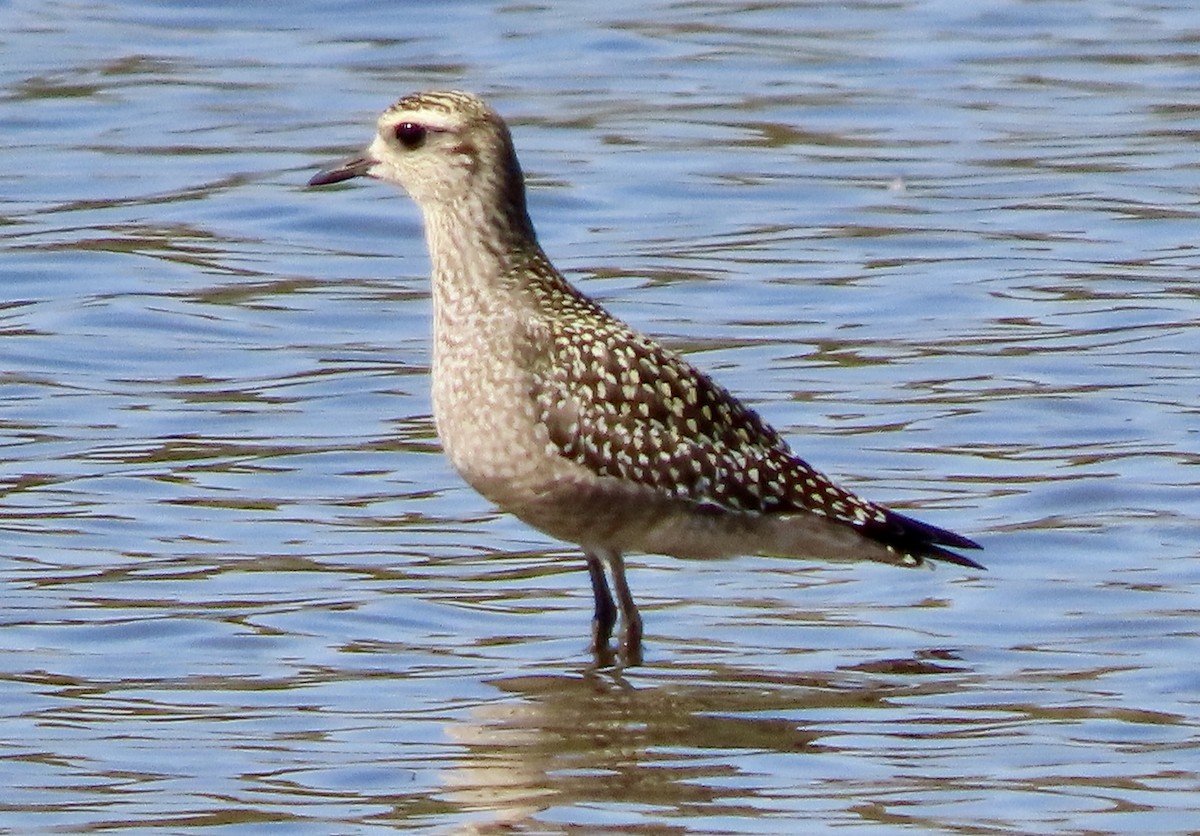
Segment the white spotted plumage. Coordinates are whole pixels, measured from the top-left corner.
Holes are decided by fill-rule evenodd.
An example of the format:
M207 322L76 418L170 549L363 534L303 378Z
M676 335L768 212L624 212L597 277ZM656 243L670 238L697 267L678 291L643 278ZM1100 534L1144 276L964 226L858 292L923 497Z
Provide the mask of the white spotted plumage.
M751 410L677 354L629 328L567 282L541 251L526 209L523 178L506 123L478 97L462 92L433 92L405 96L380 116L377 135L364 154L312 179L314 186L365 175L402 185L422 208L432 267L434 322L433 400L438 434L454 466L472 486L503 508L549 534L583 546L597 603L592 635L598 650L606 644L617 613L602 569L606 563L618 590L625 648L636 654L642 623L625 580L622 554L629 550L702 557L739 553L873 560L910 566L931 558L977 568L979 564L946 548L978 548L971 540L901 515L840 488L793 453L784 439Z

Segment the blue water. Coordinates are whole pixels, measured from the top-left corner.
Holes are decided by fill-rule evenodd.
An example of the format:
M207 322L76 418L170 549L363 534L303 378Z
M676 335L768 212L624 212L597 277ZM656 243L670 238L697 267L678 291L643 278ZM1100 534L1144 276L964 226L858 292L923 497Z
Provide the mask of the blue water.
M1197 231L1200 18L1187 2L832 4L298 4L10 3L0 7L0 248L0 722L0 832L807 833L850 829L1044 833L1194 832L1200 811L1200 563ZM586 647L591 593L578 553L497 512L463 485L440 456L428 403L428 268L415 207L379 183L316 192L303 185L319 167L366 144L377 112L403 93L442 86L481 92L511 121L543 244L560 268L617 314L679 349L753 404L814 464L860 492L982 541L988 573L738 559L710 563L631 555L629 576L647 624L645 665L597 669Z

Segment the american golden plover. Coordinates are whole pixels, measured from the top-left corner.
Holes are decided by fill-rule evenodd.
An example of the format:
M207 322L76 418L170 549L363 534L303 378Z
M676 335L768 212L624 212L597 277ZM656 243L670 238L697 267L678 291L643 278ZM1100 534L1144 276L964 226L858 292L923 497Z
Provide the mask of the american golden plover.
M537 529L583 548L594 592L593 648L606 650L620 607L622 650L638 658L643 624L625 578L623 554L632 551L700 558L756 553L774 556L873 561L913 567L928 558L980 569L981 565L950 550L980 548L973 540L894 512L839 487L794 454L784 439L753 411L681 357L616 319L569 283L542 252L527 210L523 176L506 123L481 98L462 92L426 92L403 97L379 116L376 136L364 153L312 178L314 187L364 175L399 185L417 202L423 214L432 271L433 323L433 406L438 435L457 472L484 497ZM616 605L606 578L606 566L616 589Z

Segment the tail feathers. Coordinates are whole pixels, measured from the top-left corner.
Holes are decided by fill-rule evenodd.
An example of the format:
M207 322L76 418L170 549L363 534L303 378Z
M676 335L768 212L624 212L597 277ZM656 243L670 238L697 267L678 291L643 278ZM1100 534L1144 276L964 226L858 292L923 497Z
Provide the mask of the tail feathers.
M983 565L950 549L982 549L980 545L971 539L887 509L885 522L869 524L862 529L865 535L902 554L910 556L917 560L932 559L976 569L985 570Z

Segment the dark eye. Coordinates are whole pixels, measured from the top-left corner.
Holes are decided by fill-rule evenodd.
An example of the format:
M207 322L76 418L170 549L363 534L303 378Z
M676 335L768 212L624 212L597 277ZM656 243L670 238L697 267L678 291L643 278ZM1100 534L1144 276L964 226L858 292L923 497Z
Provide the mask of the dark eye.
M401 122L394 127L394 134L397 140L407 149L412 150L419 148L425 141L427 134L426 127L412 122Z

